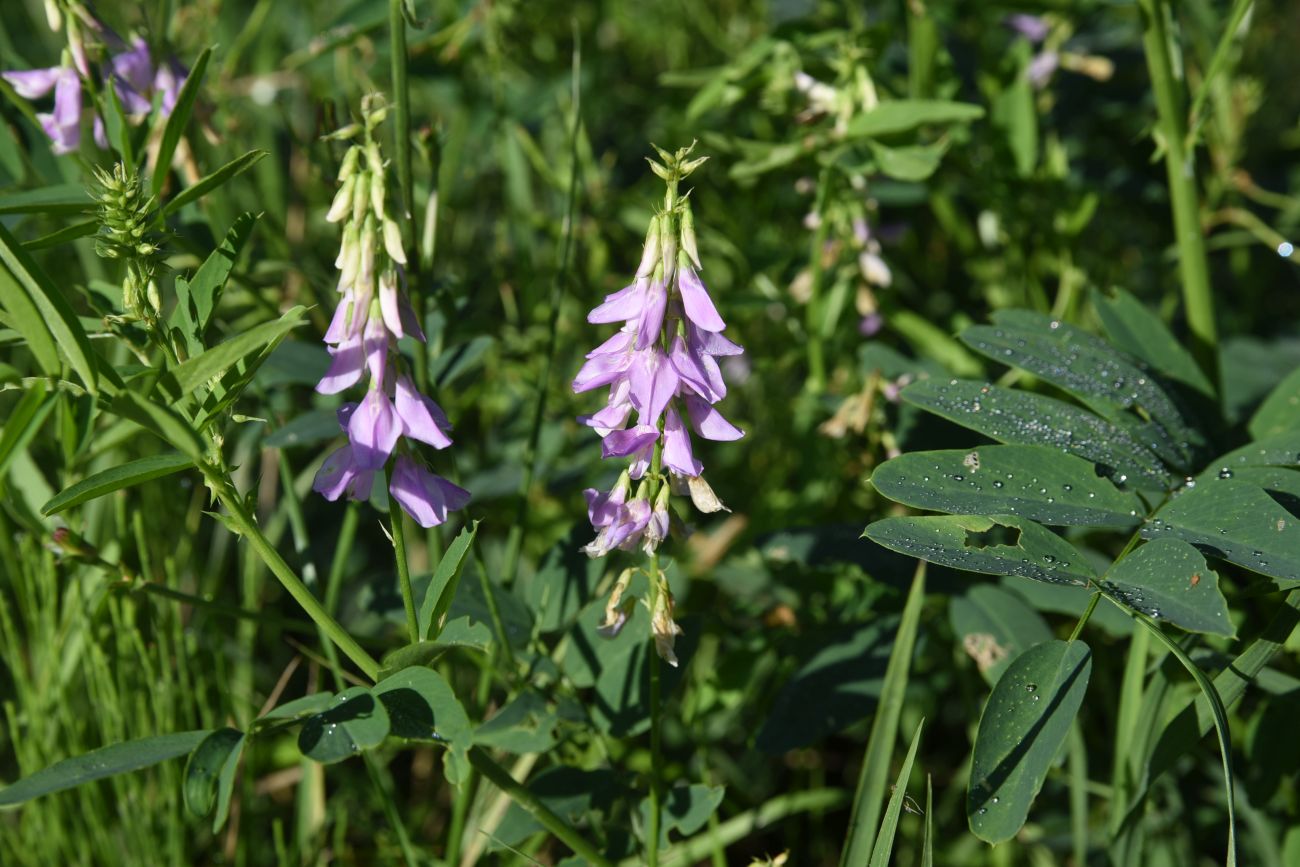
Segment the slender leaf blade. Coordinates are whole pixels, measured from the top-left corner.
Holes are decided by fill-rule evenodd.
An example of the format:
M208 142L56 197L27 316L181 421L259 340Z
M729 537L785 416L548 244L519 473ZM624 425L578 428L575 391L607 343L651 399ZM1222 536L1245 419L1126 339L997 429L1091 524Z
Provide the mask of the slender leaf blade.
M279 319L264 323L239 334L184 362L171 370L169 374L176 384L179 397L184 397L213 380L219 378L234 365L260 352L268 346L282 338L290 331L302 323L307 308L296 306L283 314Z
M845 139L871 138L908 132L924 125L962 123L978 120L984 116L984 109L978 105L944 100L902 99L880 103L869 111L855 114L848 124L844 132Z
M194 749L186 763L183 790L185 804L192 814L203 818L217 808L213 823L214 833L220 829L228 815L234 777L247 736L237 729L226 727L212 732Z
M1268 394L1249 422L1249 432L1254 440L1260 440L1300 430L1300 368L1296 368Z
M1201 553L1189 543L1176 538L1158 538L1136 549L1113 566L1100 586L1102 592L1122 605L1154 618L1166 620L1185 630L1234 637L1235 633L1226 601L1219 588L1218 575L1210 569Z
M421 641L427 639L432 631L435 640L442 628L442 621L454 600L467 555L477 533L478 521L474 521L470 526L462 530L445 552L436 569L421 603L418 615L418 630Z
M174 473L194 465L191 458L181 454L162 454L136 460L94 474L66 488L44 505L41 510L43 515L52 515L114 491L133 486Z
M268 155L268 151L256 149L244 154L226 164L179 193L162 206L161 212L164 217L169 216L190 203L198 200L213 190L218 188L234 177L244 172Z
M1192 356L1181 344L1160 318L1128 292L1118 289L1111 298L1094 289L1092 296L1093 305L1110 340L1123 350L1149 364L1153 370L1158 371L1208 396L1214 395L1213 387Z
M888 867L906 794L906 787L909 780L919 745L924 724L923 720L918 724L889 801L883 821L870 856L869 867ZM843 862L849 864L854 862Z
M18 781L0 791L0 807L14 806L44 795L76 787L88 782L148 767L189 753L210 734L210 729L153 736L111 745L81 755L63 760Z
M170 169L177 145L188 123L198 94L201 89L206 70L212 51L210 47L204 49L196 60L179 93L172 111L166 118L160 142L153 175L151 179L151 194L155 196L159 195Z

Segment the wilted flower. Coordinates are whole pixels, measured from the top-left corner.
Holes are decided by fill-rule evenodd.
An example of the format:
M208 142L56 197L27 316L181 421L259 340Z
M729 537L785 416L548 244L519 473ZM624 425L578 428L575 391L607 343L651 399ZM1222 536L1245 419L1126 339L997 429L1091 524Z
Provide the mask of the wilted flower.
M406 363L396 348L396 339L408 336L424 342L425 337L404 290L404 255L396 224L384 214L385 164L371 133L382 118L384 109L365 104L365 143L351 146L342 163L340 188L326 217L332 222L343 222L342 243L336 266L340 271L340 301L324 338L332 361L316 388L322 394L336 394L367 379L368 389L361 402L344 404L338 416L349 442L324 461L312 488L332 501L345 494L356 501L369 498L375 475L393 462L388 490L392 498L424 528L444 523L449 512L465 507L470 493L428 470L416 452L415 440L442 449L451 445L449 420L437 403L421 392L404 368Z

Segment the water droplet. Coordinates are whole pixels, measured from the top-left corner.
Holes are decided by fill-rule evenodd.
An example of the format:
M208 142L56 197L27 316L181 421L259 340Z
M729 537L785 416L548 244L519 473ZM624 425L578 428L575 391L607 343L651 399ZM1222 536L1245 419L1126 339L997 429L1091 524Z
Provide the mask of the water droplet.
M1063 491L1068 492L1072 491L1072 486L1069 484L1063 484Z
M1291 257L1295 249L1294 245L1290 242L1284 241L1277 245L1277 253L1280 257L1287 258Z
M1227 467L1222 467L1218 473L1218 479L1229 479L1233 477L1233 471Z
M991 802L995 804L1000 802L1000 797L996 796L994 796L991 800Z
M987 813L987 808L981 807L978 811L979 815L983 815Z
M1040 700L1040 696L1038 695L1032 695L1032 700L1036 702Z
M1031 693L1037 691L1037 684L1033 683L1026 683L1025 686L1026 691Z
M1003 487L1004 483L1000 480L996 480L992 483L994 487L999 489Z
M955 474L952 478L958 482L964 481L964 476L959 474Z

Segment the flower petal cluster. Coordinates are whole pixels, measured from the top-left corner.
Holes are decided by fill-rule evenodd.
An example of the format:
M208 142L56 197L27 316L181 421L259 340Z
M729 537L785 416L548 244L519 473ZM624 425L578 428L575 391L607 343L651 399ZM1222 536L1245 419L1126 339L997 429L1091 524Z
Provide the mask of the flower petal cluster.
M628 501L630 480L646 479L658 454L674 489L688 491L702 512L724 508L702 479L703 465L695 453L691 432L706 439L726 442L744 436L715 406L728 394L718 358L740 355L744 349L723 335L726 324L699 274L699 263L689 202L684 200L653 219L633 283L606 297L587 317L592 324L620 324L618 332L592 351L572 382L575 394L608 387L605 407L579 420L602 436L602 457L630 459L629 469L609 493L588 489L589 515L598 537L584 549L590 556L601 556L616 548L630 549L640 545L650 552L668 535L669 515L667 497L670 485L652 487L660 493L652 507L647 488Z
M47 113L37 113L36 117L46 135L50 138L53 152L60 155L75 151L80 147L82 123L86 110L83 104L83 82L91 80L92 69L87 56L85 33L89 31L112 52L100 69L104 87L112 87L123 110L136 123L150 113L155 94L160 94L160 107L163 117L170 116L188 72L177 60L171 58L155 66L146 41L136 36L128 45L110 29L90 17L76 27L77 19L69 17L69 47L60 66L40 69L6 71L0 74L20 96L31 101L41 99L53 92L53 110ZM109 147L103 119L92 107L90 111L95 142L103 149Z
M389 495L422 526L431 527L446 522L449 513L468 504L470 493L430 471L416 452L415 441L441 449L451 446L449 419L435 401L421 393L407 371L395 342L401 337L426 340L405 291L403 266L406 261L396 224L384 214L385 165L369 131L382 111L368 115L366 145L352 147L345 157L341 174L342 185L326 218L343 224L343 240L338 259L340 301L325 337L332 362L315 389L322 394L336 394L365 381L368 387L361 401L343 404L337 416L349 442L329 456L317 473L312 488L333 502L345 494L352 500L368 500L376 477L393 460L388 486Z

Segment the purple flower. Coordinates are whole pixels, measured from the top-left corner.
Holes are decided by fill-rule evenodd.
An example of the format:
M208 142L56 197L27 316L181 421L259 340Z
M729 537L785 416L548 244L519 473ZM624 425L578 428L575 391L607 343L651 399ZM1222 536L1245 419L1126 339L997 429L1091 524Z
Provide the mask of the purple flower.
M147 115L152 107L149 95L154 88L154 70L147 43L137 36L132 42L129 49L113 56L110 60L111 76L119 99L125 111L131 115Z
M1032 58L1026 68L1026 75L1033 87L1040 89L1046 85L1059 65L1059 56L1055 51L1039 52Z
M401 421L404 435L422 441L440 450L449 446L453 443L446 433L451 427L442 409L431 399L420 393L409 377L402 375L396 379L396 412Z
M459 510L469 503L469 492L431 472L407 455L402 455L396 460L389 490L391 496L422 526L427 528L445 523L449 511Z
M348 435L353 447L354 461L364 469L380 470L388 461L402 433L402 425L390 399L379 388L371 388L351 416L347 426Z
M1038 16L1022 13L1016 13L1008 16L1004 21L1005 25L1034 44L1042 42L1048 35L1050 27L1044 19Z
M861 318L858 329L860 334L864 337L873 337L880 331L883 325L883 317L877 312L873 312Z
M20 96L30 100L39 99L54 91L54 107L52 113L37 113L36 117L46 135L51 139L53 153L61 155L76 151L80 144L82 113L81 80L75 68L70 65L45 69L6 72L2 74Z
M313 489L331 501L335 501L346 492L351 500L368 500L373 485L375 470L362 468L355 462L352 445L346 445L331 454L318 471L313 482Z
M640 542L650 521L652 510L650 502L645 497L639 497L626 504L615 504L610 511L607 522L600 526L597 537L582 550L592 557L603 556L615 549L631 550ZM590 503L592 493L598 492L588 491L587 495Z

